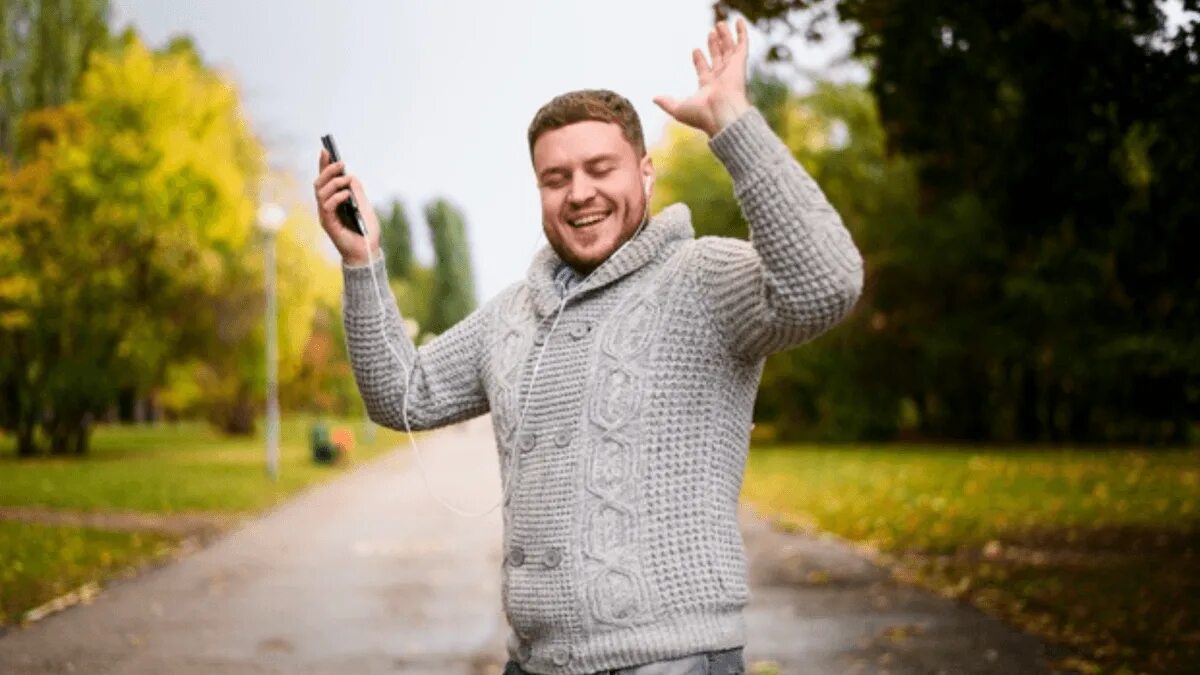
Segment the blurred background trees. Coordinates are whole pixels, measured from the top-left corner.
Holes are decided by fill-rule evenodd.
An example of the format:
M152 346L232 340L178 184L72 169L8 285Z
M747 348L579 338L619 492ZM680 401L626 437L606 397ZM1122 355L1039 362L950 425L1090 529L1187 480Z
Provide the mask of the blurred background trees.
M433 280L434 284L432 297L438 299L431 307L428 330L434 333L444 332L473 311L476 305L475 290L464 217L460 211L443 198L432 201L426 208L425 213L432 237L435 260Z
M381 228L381 245L385 258L391 286L401 313L416 325L414 340L426 340L448 329L476 308L477 299L465 219L460 211L444 198L429 201L424 210L433 250L433 265L421 265L414 255L411 227L403 202L394 199L384 211L377 212Z
M846 144L805 142L787 123L800 113L775 113L769 117L844 216L867 257L867 291L849 322L804 349L771 360L758 411L787 437L853 438L933 437L983 440L1188 442L1195 439L1200 399L1200 279L1190 258L1197 249L1200 196L1192 189L1200 150L1200 51L1195 20L1170 26L1161 3L1145 0L1115 5L1094 0L976 5L941 0L916 6L869 0L831 2L730 0L713 4L718 19L736 10L765 27L783 27L817 41L837 20L857 25L853 55L872 67L868 90L854 95L824 86L797 100L780 92L782 85L759 83L759 105L805 110L813 122L800 129L846 128ZM725 185L699 183L678 192L701 213L710 208L723 222L730 214ZM772 47L770 57L787 60L786 45ZM1180 8L1196 12L1200 3L1188 0ZM680 141L674 139L660 151L667 156Z
M910 244L900 233L916 226L915 176L911 164L898 157L885 156L884 138L872 96L858 85L819 84L809 95L793 95L782 81L760 71L751 77L751 93L756 106L837 208L868 263L867 285L855 311L839 327L806 346L770 358L758 397L757 419L780 438L878 438L896 435L902 399L911 374L903 360L904 341L886 338L886 320L870 307L886 301L885 288L873 282L877 267L900 260L919 270L926 264L904 248ZM682 200L691 206L697 234L745 237L749 232L737 206L729 176L708 149L705 135L676 125L672 127L662 145L652 150L659 173L654 196L656 206Z
M867 86L790 80L786 66L761 63L751 85L756 105L832 200L866 256L866 289L854 313L833 332L768 362L759 401L760 435L783 438L1182 443L1195 441L1200 403L1200 277L1189 257L1197 250L1200 193L1191 189L1200 155L1200 57L1195 20L1172 25L1160 2L1031 2L985 7L939 0L918 7L871 0L728 0L712 5L717 18L739 11L765 28L819 40L837 22L855 27L853 52L872 72ZM287 180L267 169L263 144L247 124L234 85L207 65L187 37L150 50L132 32L110 35L108 2L96 0L0 0L0 427L13 434L21 454L84 452L91 423L98 418L203 417L227 432L248 433L263 406L262 257L254 216L266 185ZM280 237L281 392L285 409L345 413L359 409L341 335L339 267L322 253L311 203L287 203L290 218ZM434 256L427 265L413 256L414 224L399 199L379 202L390 280L419 341L440 332L473 309L476 300L464 219L450 201L435 198L421 208ZM673 126L653 153L659 172L655 209L675 200L690 204L699 234L747 235L726 174L700 137ZM768 60L788 62L783 41L768 52ZM1199 0L1184 0L1177 8L1197 12Z
M263 146L247 123L234 85L205 64L189 38L177 38L160 50L147 49L133 32L107 34L107 2L0 1L0 279L0 427L14 434L18 454L85 454L93 421L114 416L134 420L136 409L209 420L217 429L236 434L252 433L264 397L263 260L255 215L266 184L287 179L269 175ZM340 272L335 261L319 252L322 237L311 204L288 204L289 217L277 239L282 403L287 409L346 414L360 409L345 353L340 314ZM398 203L387 221L392 265L406 301L419 308L426 334L475 305L463 218L440 202L434 227L438 264L423 272L411 256L407 224ZM437 292L450 299L445 309L433 300Z
M1 0L0 5L0 151L10 162L13 158L17 122L25 112L65 103L74 92L92 51L105 46L109 39L108 20L110 3L106 0Z

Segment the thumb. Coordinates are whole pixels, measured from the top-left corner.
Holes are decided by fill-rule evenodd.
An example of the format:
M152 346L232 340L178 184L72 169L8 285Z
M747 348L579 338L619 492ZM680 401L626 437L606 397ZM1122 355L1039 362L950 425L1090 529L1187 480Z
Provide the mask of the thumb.
M677 118L678 102L671 97L659 96L653 99L654 103L660 107L665 112L673 118Z

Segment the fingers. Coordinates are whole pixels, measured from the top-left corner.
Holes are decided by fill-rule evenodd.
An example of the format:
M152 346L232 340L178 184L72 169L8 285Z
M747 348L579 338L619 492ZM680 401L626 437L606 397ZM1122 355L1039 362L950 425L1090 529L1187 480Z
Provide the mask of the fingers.
M328 152L324 149L322 149L319 154L318 169L318 175L322 172L329 163L329 157Z
M362 186L358 179L352 175L350 178L350 186L356 197L356 199L360 205L367 203L365 197Z
M665 112L672 117L676 117L676 112L678 108L678 104L673 98L662 96L653 98L654 103L660 107Z
M334 214L337 206L348 199L351 193L349 189L343 189L333 193L329 198L322 200L322 208L329 214Z
M340 174L344 173L345 163L340 161L335 163L326 163L313 183L314 190L318 191L329 181ZM324 157L324 151L322 153Z
M698 76L702 81L706 81L711 75L711 68L700 49L694 49L692 55L695 68Z
M334 176L318 187L316 192L318 201L323 202L329 198L334 192L344 189L350 186L353 177L349 176Z
M736 50L736 45L728 26L724 21L717 25L718 41L722 54L723 62L728 62L733 56Z
M357 177L351 176L350 180L351 184L350 186L354 193L359 210L367 221L370 222L373 216L373 212L370 205L369 201L365 195L365 191L361 183Z
M708 36L708 44L709 52L712 64L712 70L717 71L721 70L724 63L725 50L722 44L722 39L718 28L709 31Z
M736 22L737 40L734 36L726 22L720 22L709 32L707 41L711 63L708 71L714 73L721 71L725 65L737 57L744 57L746 53L747 28L743 18L739 17ZM697 63L697 74L703 77L699 63ZM694 52L693 59L697 61L697 56Z
M740 17L734 22L737 35L736 41L726 22L719 23L716 28L718 33L719 45L722 51L722 60L727 63L739 54L744 56L747 52L747 27L744 19Z

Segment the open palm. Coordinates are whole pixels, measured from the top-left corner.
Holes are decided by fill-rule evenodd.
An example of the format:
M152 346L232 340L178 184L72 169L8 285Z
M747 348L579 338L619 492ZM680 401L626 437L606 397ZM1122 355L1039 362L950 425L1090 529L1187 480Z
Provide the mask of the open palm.
M740 116L749 106L746 90L747 33L744 20L739 18L736 23L737 37L736 42L725 23L720 23L708 34L709 60L699 48L692 51L699 84L698 91L683 101L663 96L656 97L653 101L677 121L705 132L711 137Z

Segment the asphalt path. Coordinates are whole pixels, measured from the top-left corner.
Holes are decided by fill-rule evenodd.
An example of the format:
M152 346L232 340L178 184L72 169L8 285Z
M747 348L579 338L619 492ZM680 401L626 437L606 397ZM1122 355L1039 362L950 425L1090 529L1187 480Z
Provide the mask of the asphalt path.
M91 601L0 636L0 674L74 673L103 674L381 673L496 674L503 668L506 626L500 604L501 520L498 509L481 518L464 518L441 508L426 488L415 457L404 446L243 525L177 561L112 584ZM748 509L742 509L742 527L750 562L752 599L747 614L750 638L746 650L752 673L1049 673L1041 643L967 606L902 584L837 538L778 532ZM441 497L465 511L482 512L496 503L499 493L496 453L486 418L421 437L421 451L430 484Z

